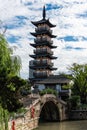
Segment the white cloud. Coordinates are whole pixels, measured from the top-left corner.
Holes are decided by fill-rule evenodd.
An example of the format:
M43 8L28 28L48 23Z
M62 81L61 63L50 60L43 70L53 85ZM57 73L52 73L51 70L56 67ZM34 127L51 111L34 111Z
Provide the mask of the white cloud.
M17 49L13 52L18 55L22 58L22 68L21 73L22 77L27 78L28 78L29 71L28 67L30 58L31 59L28 55L33 53L33 49L30 45L29 43L33 42L34 36L33 38L30 34L30 32L34 32L35 27L31 24L31 20L32 21L40 20L42 17L42 9L44 4L50 4L59 6L61 8L48 10L47 9L46 14L47 18L50 18L50 21L57 26L53 29L53 34L56 35L57 35L57 39L53 39L54 43L54 45L59 46L54 51L55 56L59 57L58 58L57 60L53 61L55 65L58 69L57 72L63 71L61 72L67 71L66 68L69 64L70 65L75 62L80 63L87 63L87 45L86 41L83 41L82 37L86 37L87 39L87 17L84 17L86 18L80 16L82 13L82 15L87 12L87 0L61 0L35 0L4 0L6 1L0 0L0 18L4 24L5 23L7 25L12 25L15 27L11 29L9 28L8 27L6 34L6 38L11 37L9 36L14 36L14 37L18 36L21 38L15 41L17 42L11 43L9 40L9 44L18 46L17 47ZM65 37L68 36L78 37L78 41L64 42L66 41L56 40L61 37ZM27 18L28 19L24 19L24 22L21 26L21 21L20 17L19 19L15 16L23 16ZM67 46L71 46L72 47L70 50L65 48L67 48ZM75 49L76 47L82 48L84 49ZM18 26L15 28L16 24Z

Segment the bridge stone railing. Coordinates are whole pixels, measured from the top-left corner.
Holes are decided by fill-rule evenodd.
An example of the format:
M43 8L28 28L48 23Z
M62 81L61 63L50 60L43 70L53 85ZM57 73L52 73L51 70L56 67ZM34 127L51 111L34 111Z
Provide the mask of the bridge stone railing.
M38 127L38 123L41 110L43 106L46 102L53 101L56 106L58 107L60 115L60 121L65 120L66 118L65 109L66 103L59 99L57 99L55 95L51 94L47 94L45 95L40 97L39 95L34 96L36 97L31 97L29 96L24 99L21 100L24 102L25 109L26 107L26 112L20 116L20 114L17 118L16 116L14 120L15 122L15 130L31 130ZM34 118L31 117L31 111L32 105L35 109L34 116ZM9 124L9 130L11 130L12 121L10 121Z
M39 114L40 104L39 106L40 102L39 104L40 98L38 97L39 98L33 97L26 97L28 98L24 98L23 97L22 102L24 102L24 107L25 105L26 112L21 114L22 115L18 114L20 115L17 114L17 116L16 114L13 120L10 120L9 123L9 130L13 129L12 128L12 123L14 119L15 125L14 128L15 126L15 130L32 130L38 127L38 123L39 119L38 114L39 116L38 112ZM35 108L35 114L34 118L32 117L31 116L31 109L33 105Z

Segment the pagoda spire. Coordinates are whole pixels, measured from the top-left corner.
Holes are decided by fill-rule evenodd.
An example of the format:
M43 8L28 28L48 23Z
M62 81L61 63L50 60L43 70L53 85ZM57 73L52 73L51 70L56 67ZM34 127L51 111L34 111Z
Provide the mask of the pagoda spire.
M43 7L43 19L45 19L46 15L45 4Z
M52 32L51 28L56 26L52 24L49 20L50 19L46 19L46 11L45 6L44 4L42 11L42 16L41 20L33 22L32 20L32 24L36 26L35 28L35 32L31 32L31 36L32 35L35 37L34 42L35 43L30 44L33 48L34 46L33 54L30 55L30 57L34 59L30 60L29 65L29 75L30 75L29 79L31 83L37 83L37 82L45 79L52 75L53 75L53 71L57 69L58 68L53 67L54 65L55 64L51 61L53 60L57 58L57 57L54 56L52 49L56 48L57 47L53 45L53 41L51 39L56 37L56 36L52 34Z

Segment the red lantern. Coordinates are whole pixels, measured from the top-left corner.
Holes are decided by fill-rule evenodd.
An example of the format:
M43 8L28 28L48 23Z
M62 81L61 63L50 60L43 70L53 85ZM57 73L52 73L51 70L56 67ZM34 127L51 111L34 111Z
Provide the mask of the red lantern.
M31 110L31 118L34 118L35 113L35 109L32 105Z
M12 124L12 130L15 130L15 121L13 119Z

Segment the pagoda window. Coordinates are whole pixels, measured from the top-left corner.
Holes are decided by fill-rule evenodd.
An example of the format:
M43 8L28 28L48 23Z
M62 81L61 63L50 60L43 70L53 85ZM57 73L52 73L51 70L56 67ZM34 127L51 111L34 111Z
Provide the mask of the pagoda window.
M36 71L36 73L39 73L39 71Z
M49 41L52 39L47 35L45 34L41 37L44 38L45 38Z
M37 59L37 61L40 61L40 59Z
M47 75L49 75L49 71L47 71Z
M36 49L40 48L40 46L37 46Z
M50 30L50 27L46 24L45 23L45 27L49 29L47 30Z
M51 63L51 60L48 59L48 63Z
M47 39L50 40L52 39L47 35Z
M46 24L45 23L46 27L48 27L50 30L50 27Z
M42 29L44 30L45 29L50 31L51 33L51 31L50 27L46 24L42 24L38 25L38 26L35 30L37 31L38 29L38 31Z
M41 27L41 24L39 24L38 27Z
M41 27L45 26L43 25L45 24L41 24Z
M40 58L37 58L37 60L40 60Z
M43 46L43 49L46 49L47 47L48 46Z
M46 36L47 35L43 34L42 38L46 38Z
M37 48L36 51L40 51L40 48Z
M53 74L51 73L53 72L49 71L49 75Z
M40 39L42 37L39 35L38 34L37 39Z
M40 26L46 28L50 29L50 28L47 24L43 24Z
M46 59L42 59L43 62L46 62L48 60Z

